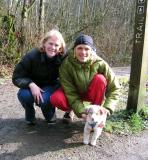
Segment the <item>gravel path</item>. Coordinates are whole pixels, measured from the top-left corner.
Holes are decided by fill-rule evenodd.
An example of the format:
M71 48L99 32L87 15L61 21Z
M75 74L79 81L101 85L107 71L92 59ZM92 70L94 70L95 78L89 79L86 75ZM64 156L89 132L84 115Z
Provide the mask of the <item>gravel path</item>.
M75 119L74 123L70 126L66 126L61 123L61 119L63 115L63 112L58 110L57 112L58 116L58 121L56 125L48 126L44 120L39 108L36 109L37 125L30 127L25 125L24 118L24 111L17 100L16 95L18 89L12 85L10 80L7 80L4 84L0 84L0 142L0 160L148 160L148 130L143 131L141 134L124 136L122 135L116 135L103 132L98 141L96 147L91 146L82 144L83 128L84 124L80 119ZM117 72L119 73L119 68ZM121 74L122 69L120 73Z

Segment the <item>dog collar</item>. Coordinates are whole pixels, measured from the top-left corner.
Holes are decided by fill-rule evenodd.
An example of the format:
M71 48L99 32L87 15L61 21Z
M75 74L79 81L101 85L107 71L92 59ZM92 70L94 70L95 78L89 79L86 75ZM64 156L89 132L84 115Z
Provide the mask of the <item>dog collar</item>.
M95 123L87 123L93 128L96 126L97 122L93 122Z

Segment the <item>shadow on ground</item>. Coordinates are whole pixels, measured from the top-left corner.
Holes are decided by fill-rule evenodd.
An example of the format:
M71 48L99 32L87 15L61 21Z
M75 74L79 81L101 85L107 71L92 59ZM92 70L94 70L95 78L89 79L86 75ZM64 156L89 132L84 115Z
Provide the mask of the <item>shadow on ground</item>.
M41 119L36 120L38 123L34 126L29 126L25 124L24 119L0 119L0 131L1 129L0 136L1 137L0 144L2 149L3 147L3 153L1 153L0 158L1 159L8 159L11 157L15 156L20 157L17 159L24 159L25 157L39 155L37 154L42 154L45 152L53 151L57 151L63 149L77 147L82 145L82 142L78 140L80 140L81 133L83 132L83 125L81 121L75 122L72 126L68 126L63 124L59 118L56 125L47 125L47 123ZM11 151L7 152L8 145L13 148ZM14 147L11 146L14 145ZM6 151L5 149L6 146Z

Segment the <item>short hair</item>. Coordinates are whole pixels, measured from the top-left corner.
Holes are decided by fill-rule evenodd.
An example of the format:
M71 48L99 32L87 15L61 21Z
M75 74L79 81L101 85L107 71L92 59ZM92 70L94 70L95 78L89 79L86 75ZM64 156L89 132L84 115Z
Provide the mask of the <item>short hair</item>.
M66 45L64 39L62 35L58 30L54 29L51 30L45 34L45 35L42 39L40 43L40 50L43 51L44 51L44 45L45 43L50 37L55 36L60 40L61 44L61 50L60 54L64 54L65 53L65 49Z

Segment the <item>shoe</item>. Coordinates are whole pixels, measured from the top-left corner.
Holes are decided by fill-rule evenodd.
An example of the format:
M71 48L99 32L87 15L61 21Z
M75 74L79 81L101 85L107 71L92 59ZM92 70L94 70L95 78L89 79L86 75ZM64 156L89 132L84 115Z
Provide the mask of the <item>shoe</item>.
M36 120L35 119L30 121L28 120L26 120L26 124L31 126L36 125Z
M63 122L64 124L68 124L72 122L73 122L74 116L74 112L72 111L68 112L65 112L65 113L63 117Z
M48 125L52 124L56 124L56 114L54 114L52 118L49 120L47 120Z

